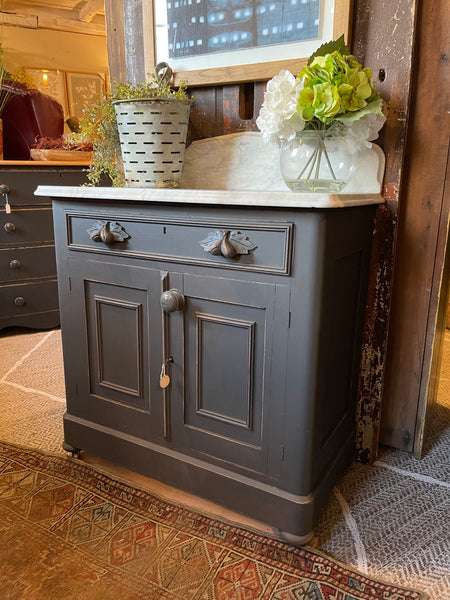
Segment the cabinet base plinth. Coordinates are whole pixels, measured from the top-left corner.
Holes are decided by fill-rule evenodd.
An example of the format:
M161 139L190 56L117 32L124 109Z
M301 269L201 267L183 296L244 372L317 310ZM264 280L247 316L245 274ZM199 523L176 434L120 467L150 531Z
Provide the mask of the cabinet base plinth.
M312 529L308 534L301 536L296 536L284 531L274 531L274 533L277 537L290 544L296 546L302 546L307 544L314 536Z
M0 317L0 330L1 330L7 327L20 327L34 329L53 329L60 326L60 315L58 310L48 311L42 313L38 313Z
M65 446L76 448L82 448L86 451L134 471L210 501L247 516L271 527L275 536L293 545L305 545L313 536L313 525L336 480L351 460L353 444L350 438L334 462L323 475L316 488L307 495L297 495L277 487L242 475L175 451L169 448L122 433L66 413L64 420Z

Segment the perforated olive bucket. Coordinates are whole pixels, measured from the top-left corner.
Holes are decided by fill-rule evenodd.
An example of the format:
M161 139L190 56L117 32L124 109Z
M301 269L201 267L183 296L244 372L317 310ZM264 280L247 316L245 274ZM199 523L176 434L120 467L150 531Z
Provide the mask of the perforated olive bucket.
M173 99L133 99L114 101L126 182L128 187L178 187L181 176L188 126L191 102Z

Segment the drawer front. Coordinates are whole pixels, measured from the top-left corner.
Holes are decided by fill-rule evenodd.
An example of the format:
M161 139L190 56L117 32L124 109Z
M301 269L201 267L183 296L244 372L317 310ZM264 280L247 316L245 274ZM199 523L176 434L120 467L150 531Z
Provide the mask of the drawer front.
M3 211L0 215L0 247L8 247L35 242L53 242L54 238L52 212L51 208L42 208L38 209L17 209L8 214Z
M74 213L67 213L66 229L68 237L68 245L71 250L127 255L155 260L287 275L289 274L292 239L292 225L288 223L260 222L256 221L201 221L178 218L140 217L136 218L126 215L97 215ZM106 243L101 239L101 228L106 225L110 232L116 230L120 239Z
M0 317L18 316L43 312L58 309L58 293L56 279L44 282L28 283L13 285L6 285L0 286Z
M55 252L53 244L45 246L37 246L26 248L0 249L0 282L12 282L34 278L51 277L56 277L56 269Z
M81 185L87 181L85 173L82 168L70 170L58 169L48 169L40 167L34 170L27 168L27 170L0 170L0 184L8 186L9 190L8 195L8 199L12 209L25 205L51 205L51 200L46 198L34 196L34 192L38 185ZM4 198L0 194L0 207L4 208Z

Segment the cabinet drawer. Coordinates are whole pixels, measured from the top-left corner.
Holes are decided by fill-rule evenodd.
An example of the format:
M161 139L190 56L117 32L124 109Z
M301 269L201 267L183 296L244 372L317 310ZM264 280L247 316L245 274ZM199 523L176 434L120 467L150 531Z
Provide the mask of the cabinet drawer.
M25 248L0 249L0 282L12 282L29 279L43 277L56 277L56 269L55 252L53 244L45 246L37 246Z
M54 240L52 213L51 208L41 208L39 209L18 209L14 210L9 214L1 213L0 220L0 246L7 246L9 247L25 243L36 242L45 242Z
M290 261L292 238L292 225L288 223L246 221L205 221L176 218L131 217L127 215L114 215L67 213L66 218L67 243L71 250L127 255L155 260L242 270L288 275L290 270ZM207 248L225 236L239 250L239 240L240 234L244 240L244 253L231 257L210 253ZM95 241L92 237L106 222L110 228L118 227L128 235L123 241L116 241L109 244L102 241Z
M15 207L27 205L51 205L51 200L46 198L33 196L38 185L80 185L86 182L86 175L82 168L69 170L40 167L34 170L28 167L26 171L0 170L0 184L9 186L8 200L14 212ZM4 207L4 199L0 195L0 206Z
M57 284L56 280L51 280L46 282L32 283L25 283L14 285L8 285L0 286L0 317L10 317L49 311L58 309L58 297Z

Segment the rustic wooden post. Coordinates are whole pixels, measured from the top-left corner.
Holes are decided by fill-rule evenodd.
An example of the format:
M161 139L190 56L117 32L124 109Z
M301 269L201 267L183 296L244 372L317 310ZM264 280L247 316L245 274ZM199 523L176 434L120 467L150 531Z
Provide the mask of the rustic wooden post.
M381 144L386 156L386 168L383 189L383 193L386 203L379 208L376 217L373 254L365 323L358 404L357 454L362 462L374 460L377 452L382 404L388 330L391 299L396 227L399 198L404 170L406 129L410 107L411 71L413 62L415 23L419 0L400 0L396 3L389 0L354 0L353 52L364 65L372 69L379 90L386 104L387 119Z
M105 0L105 13L107 32L108 55L111 80L135 83L143 81L148 73L152 73L154 68L155 45L153 27L153 4L144 0Z
M413 114L408 126L406 170L407 174L401 189L393 291L380 441L421 456L427 406L433 399L433 388L438 372L439 335L444 328L445 314L444 306L438 324L439 302L442 295L444 303L447 291L442 284L449 223L450 200L448 180L449 122L450 103L448 91L450 82L449 31L450 6L446 0L431 0L421 5L417 32L418 42L413 79Z

